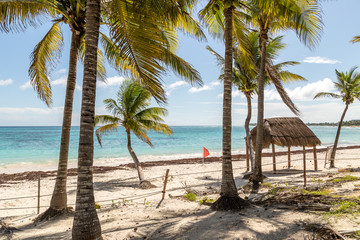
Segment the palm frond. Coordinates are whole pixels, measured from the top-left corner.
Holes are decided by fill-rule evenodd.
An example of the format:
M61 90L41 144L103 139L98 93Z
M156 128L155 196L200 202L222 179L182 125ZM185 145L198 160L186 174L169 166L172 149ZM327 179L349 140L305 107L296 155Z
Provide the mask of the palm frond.
M102 147L102 143L101 140L102 136L111 132L117 131L118 123L111 123L113 124L108 124L101 127L96 130L95 133L98 141L101 147Z
M280 71L279 74L282 81L286 83L294 81L307 81L307 79L306 79L300 75L287 71Z
M317 93L314 97L314 99L316 99L322 97L328 97L337 98L341 98L341 96L337 94L333 93L325 92L321 92Z
M31 62L29 70L29 74L31 83L38 94L39 98L45 102L49 107L52 102L51 86L48 78L49 68L54 68L57 62L60 57L61 49L63 44L63 40L61 30L59 24L55 23L44 37L35 47L31 55Z
M354 36L352 40L349 42L355 43L360 42L360 36Z
M36 27L47 19L44 16L48 14L49 12L48 6L43 3L42 1L38 0L28 1L30 0L16 0L18 1L10 0L4 0L0 2L0 32L17 32L25 30L27 27L31 26Z
M286 91L283 87L281 83L280 76L276 69L274 67L267 63L265 67L266 69L266 71L272 83L273 83L277 90L282 100L295 115L300 115L300 112L296 106L288 95Z

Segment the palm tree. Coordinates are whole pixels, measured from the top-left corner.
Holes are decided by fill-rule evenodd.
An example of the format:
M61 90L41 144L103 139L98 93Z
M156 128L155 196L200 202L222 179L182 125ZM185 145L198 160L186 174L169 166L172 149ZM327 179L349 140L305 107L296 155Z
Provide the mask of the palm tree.
M234 18L235 6L241 7L240 1L222 0L210 0L204 8L199 12L200 18L205 22L210 32L216 37L220 37L222 34L225 44L224 71L224 77L223 82L224 86L223 101L223 119L222 158L222 178L220 198L215 201L212 206L212 209L217 210L237 210L242 209L247 206L247 202L239 197L233 175L231 152L231 136L232 122L231 118L232 90L232 70L233 52L232 48L233 38L233 33L241 35L243 30L240 23Z
M245 17L248 21L250 27L259 32L259 44L261 60L259 70L257 129L255 153L255 164L253 176L253 186L255 190L259 187L259 183L263 181L261 165L262 144L263 134L264 104L264 85L266 72L271 75L271 79L283 100L287 105L295 114L299 114L299 111L286 94L285 90L281 86L279 75L275 68L266 68L269 64L266 47L268 46L269 34L283 30L292 29L307 46L312 47L319 41L319 35L322 25L319 6L317 0L309 0L295 1L291 0L281 1L257 0L248 0L248 8L244 8Z
M150 188L155 186L145 179L143 171L139 161L131 145L131 132L133 132L138 138L152 147L153 146L150 139L147 135L147 130L154 130L166 134L172 134L171 128L163 122L162 116L166 116L167 110L160 107L153 107L149 108L151 96L151 93L132 80L128 79L122 83L117 94L117 101L113 99L107 99L103 101L108 111L113 113L113 116L109 115L95 115L95 126L98 124L106 124L96 130L96 135L101 146L101 139L102 135L112 131L116 131L119 126L124 126L127 138L127 144L128 150L135 164L138 174L140 182L139 188Z
M86 11L86 22L87 24L85 38L85 49L84 72L80 126L80 132L78 156L78 176L75 213L72 232L72 239L102 239L100 223L96 212L93 185L93 140L94 124L95 102L96 87L97 67L97 60L98 42L100 22L99 23L100 13L100 0L87 0Z
M31 2L24 0L18 1L1 1L0 7L2 11L0 29L6 31L22 29L28 25L34 25L41 14L46 14L53 18L54 23L50 30L34 49L32 56L29 72L32 84L38 93L39 97L49 106L52 104L51 86L48 78L49 68L53 68L60 53L63 42L60 23L66 23L70 27L72 34L69 65L64 110L58 169L56 181L49 209L38 217L38 221L51 218L62 213L67 210L67 200L66 187L68 155L74 91L76 83L77 58L84 59L85 13L86 0L39 0ZM106 18L104 24L110 26L113 32L119 32L116 27L120 28L122 35L115 40L121 42L122 49L114 43L112 39L101 33L101 42L104 47L107 59L114 67L124 72L129 72L133 75L147 79L147 82L154 83L149 87L154 92L161 92L159 78L160 72L165 69L159 62L169 66L177 73L193 83L201 83L200 77L197 71L181 58L174 54L177 42L169 42L169 39L176 39L175 33L167 30L163 24L157 24L153 22L144 30L134 26L134 22L138 24L139 20L134 19L134 15L129 13L122 17L123 22L129 25L121 24L112 18ZM202 39L203 35L196 22L188 15L184 14L182 27L185 31ZM105 69L103 65L104 58L102 52L98 49L98 78L105 80ZM151 52L143 48L148 42L152 42ZM122 6L130 12L129 5L124 6L127 1L121 1ZM174 7L178 14L183 13L188 9L178 9ZM18 15L21 21L10 14L6 15L7 11ZM155 10L147 14L153 17ZM103 7L109 7L107 2ZM142 60L147 57L147 61ZM16 20L20 22L15 24Z
M252 96L257 93L257 78L260 61L260 51L258 41L258 32L252 32L247 35L246 41L249 52L245 54L245 50L239 46L237 48L233 48L234 57L233 78L233 84L238 90L244 94L247 100L247 105L248 111L244 126L249 149L252 171L254 166L252 144L249 126L252 112L251 101ZM291 61L282 62L272 66L271 63L279 54L280 50L284 49L287 45L282 42L283 36L280 36L270 39L267 49L269 63L268 68L275 68L279 73L281 81L286 82L293 81L306 80L301 76L283 69L285 67L300 64L299 62ZM219 66L223 72L224 59L221 55L216 52L208 45L207 48L216 58ZM271 84L270 76L272 75L266 74L265 84ZM219 80L223 80L224 74L219 75Z
M330 167L333 168L335 167L334 161L339 138L342 125L344 118L350 104L354 102L355 98L360 100L360 73L356 73L355 71L358 67L353 67L347 72L340 72L337 70L335 70L337 78L337 81L333 83L335 87L340 93L321 92L315 95L314 99L321 97L341 98L345 104L345 108L340 119L333 147L330 158Z
M106 8L108 13L113 13L108 16L111 27L111 33L114 40L113 44L107 44L107 50L118 53L125 58L111 63L122 66L121 70L128 70L144 85L157 97L158 101L166 100L160 77L165 68L160 63L171 67L175 72L193 82L201 82L198 73L185 62L174 54L176 42L174 38L174 31L169 31L174 27L185 27L194 22L186 16L185 10L192 7L191 1L185 1L186 5L171 1L174 7L171 11L156 10L166 5L159 4L159 1L149 0L155 8L150 17L147 16L146 1L142 1L140 5L135 1L118 0L105 3L115 3L113 8ZM99 37L100 13L100 0L88 0L86 7L86 21L87 25L85 39L85 56L83 89L78 160L78 178L75 213L72 232L73 239L102 239L100 223L96 213L94 198L92 177L93 155L94 111L95 110L97 49ZM177 13L185 14L181 18ZM113 59L114 53L108 59ZM157 28L155 23L160 23ZM178 7L180 11L174 11ZM169 15L174 18L167 18Z

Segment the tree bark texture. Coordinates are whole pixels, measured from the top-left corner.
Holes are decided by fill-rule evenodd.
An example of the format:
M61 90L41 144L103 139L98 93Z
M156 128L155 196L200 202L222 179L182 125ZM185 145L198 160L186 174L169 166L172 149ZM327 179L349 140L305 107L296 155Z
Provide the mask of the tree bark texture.
M127 136L127 144L128 150L133 160L138 173L139 178L140 182L140 183L144 181L145 180L143 171L139 161L136 155L131 146L131 135L129 130L126 130Z
M349 104L346 104L346 106L341 117L340 122L339 122L337 131L335 139L333 148L331 153L330 160L330 167L333 168L335 167L335 164L334 164L336 152L337 147L339 138L342 125L345 115L348 109Z
M223 149L222 160L222 175L221 194L222 196L233 197L238 195L235 183L233 176L232 161L231 156L231 139L232 121L231 117L232 91L232 63L233 59L232 46L232 23L233 7L224 9L225 21L225 30L224 34L225 44L225 58L224 81L223 108L223 141L222 145Z
M254 159L253 152L252 139L250 134L250 130L249 126L251 118L252 111L251 100L251 96L248 94L244 94L246 95L248 111L244 126L245 128L246 136L248 144L248 148L249 156L251 164L251 171L254 172Z
M50 208L57 211L61 211L67 208L67 195L66 191L67 175L68 157L70 137L71 126L72 118L73 100L76 83L77 61L78 54L78 50L80 45L80 35L78 35L74 32L72 32L71 46L70 50L69 69L67 81L65 100L64 107L62 129L60 148L59 159L56 181L55 186L51 200L50 204Z
M253 186L255 189L259 187L259 183L263 181L262 168L261 163L262 165L262 153L263 131L264 109L264 87L265 75L266 53L266 49L268 37L267 34L268 30L261 29L260 34L259 41L261 57L259 73L258 88L258 103L257 126L256 144L255 149L255 163L253 177Z
M97 62L97 52L99 35L100 17L100 0L88 0L86 7L86 24L85 47L84 73L82 95L82 101L80 127L80 133L78 157L78 174L75 213L72 232L72 237L74 240L81 239L102 239L100 223L96 212L93 185L93 160L94 128L94 119L96 92Z

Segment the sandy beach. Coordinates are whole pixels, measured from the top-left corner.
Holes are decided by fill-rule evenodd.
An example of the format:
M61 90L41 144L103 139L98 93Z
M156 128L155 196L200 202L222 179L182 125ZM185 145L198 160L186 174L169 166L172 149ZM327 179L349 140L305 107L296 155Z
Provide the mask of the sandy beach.
M239 212L214 212L206 205L198 203L204 199L216 199L219 195L221 180L221 163L219 157L208 158L203 165L200 159L182 159L170 161L148 162L144 164L145 177L158 187L146 190L137 188L137 174L132 164L118 166L94 167L95 200L101 207L98 211L104 239L310 239L313 233L306 228L306 224L312 223L327 224L339 232L347 232L360 229L359 218L357 214L342 217L340 221L336 218L328 217L321 213L265 205L253 204L246 210ZM55 180L55 171L33 172L0 175L0 215L3 222L20 230L12 232L11 239L70 239L73 217L71 213L54 220L34 225L33 220L37 215L38 174L41 174L41 185L40 212L44 212L49 204ZM263 159L265 182L271 184L271 188L261 187L259 194L251 194L248 190L248 179L242 179L247 170L243 154L234 156L233 164L235 181L241 197L255 199L267 193L272 188L303 187L303 157L300 151L292 153L291 169L287 169L287 156L285 152L277 156L277 174L272 173L272 157L267 153ZM318 151L318 171L314 171L313 153L309 151L306 155L307 161L307 188L315 188L322 182L327 182L331 179L347 175L360 177L360 160L360 148L356 146L338 150L337 155L336 168L331 169L324 167L325 151ZM356 180L338 185L330 189L332 193L347 195L358 195L360 181ZM68 206L74 208L76 189L76 168L69 171L68 186ZM167 169L169 169L169 177L164 201L161 202L164 178ZM195 201L189 201L183 197L189 192L195 193L197 197ZM1 239L7 239L10 235L2 234ZM343 169L352 169L350 173Z

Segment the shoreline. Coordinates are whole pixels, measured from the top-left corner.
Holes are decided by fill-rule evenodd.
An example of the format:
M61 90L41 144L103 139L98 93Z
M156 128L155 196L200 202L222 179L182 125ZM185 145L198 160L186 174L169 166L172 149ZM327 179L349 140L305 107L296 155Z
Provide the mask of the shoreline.
M39 175L43 178L55 177L58 170L42 170L40 171L27 171L12 173L0 173L0 184L11 183L15 183L18 181L28 180L31 181L37 180ZM141 162L141 167L146 168L156 166L165 166L174 165L193 164L202 163L202 158L196 157L198 158L187 158L167 160L149 161ZM93 166L93 171L94 175L108 172L118 170L125 170L131 168L135 168L134 163L128 163L124 164L120 164L115 166ZM246 154L236 154L232 156L233 161L246 161ZM205 164L210 163L217 162L221 162L221 157L215 156L217 157L207 157L204 162ZM360 148L360 145L354 145L350 146L338 147L337 150L356 149ZM68 176L77 176L77 168L68 168ZM289 153L286 151L280 151L275 154L277 156L283 156ZM262 157L271 157L273 153L269 152L263 152ZM327 152L327 148L317 148L317 153ZM303 150L292 150L290 154L299 154L303 152ZM306 153L310 153L313 152L313 149L306 149Z

